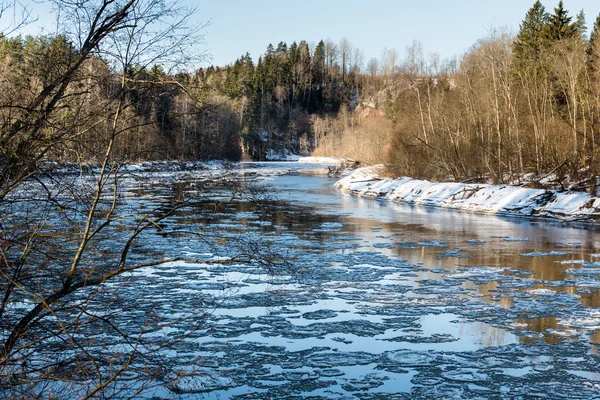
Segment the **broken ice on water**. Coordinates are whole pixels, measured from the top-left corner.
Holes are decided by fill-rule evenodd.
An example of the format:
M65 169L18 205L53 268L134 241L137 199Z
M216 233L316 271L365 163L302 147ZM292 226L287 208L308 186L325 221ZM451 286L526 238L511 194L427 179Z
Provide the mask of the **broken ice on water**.
M600 245L583 230L518 223L490 215L466 215L453 211L416 212L413 206L364 204L329 189L332 181L306 173L287 181L275 164L254 164L244 172L261 176L259 186L269 184L278 197L278 207L265 211L248 203L233 205L190 229L202 229L208 241L195 241L184 236L177 246L156 234L145 238L145 243L164 247L169 255L193 256L204 262L177 262L141 269L122 277L144 285L122 285L123 297L144 303L145 311L161 312L165 317L165 328L151 334L154 341L178 337L172 347L162 355L168 361L182 363L182 378L158 383L150 397L216 398L378 398L600 398L599 315L600 268L593 261L600 253ZM236 256L253 243L258 243L276 263L268 267L252 261L236 261ZM581 243L576 249L561 250L554 242ZM191 331L186 321L202 321ZM122 325L133 329L134 321L121 320ZM286 174L299 170L286 164Z

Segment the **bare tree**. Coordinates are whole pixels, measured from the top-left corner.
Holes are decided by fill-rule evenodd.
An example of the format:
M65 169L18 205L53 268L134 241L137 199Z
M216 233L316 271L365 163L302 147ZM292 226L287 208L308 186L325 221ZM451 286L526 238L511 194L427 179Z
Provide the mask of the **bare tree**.
M393 79L395 76L397 70L398 56L398 51L394 48L388 49L384 48L382 55L382 65L385 77Z
M329 69L330 74L332 74L336 65L337 65L339 55L339 51L338 46L329 39L325 40L325 57L327 65Z
M584 111L581 99L581 95L583 91L582 84L586 70L587 59L586 54L586 44L578 37L564 39L556 43L552 49L553 59L554 73L558 80L558 85L565 98L571 127L571 138L572 160L575 174L580 161L580 148L585 145L586 137L583 138L583 143L580 144L578 138L580 129L585 135L585 129L579 126L581 112Z
M10 35L28 24L36 21L38 19L34 16L30 6L21 4L18 0L2 0L0 3L0 21L3 21L0 25L0 32L6 36Z
M379 62L376 57L375 59L374 57L368 61L367 66L367 70L370 76L373 82L376 78L379 72Z
M85 398L114 395L135 397L159 376L175 379L155 352L167 343L148 342L146 335L167 324L159 314L153 313L137 321L136 330L125 332L119 325L120 316L106 306L106 300L122 313L136 308L120 300L119 289L109 283L139 268L177 259L166 254L144 259L132 257L144 248L141 239L152 230L169 233L160 225L184 208L199 205L175 191L147 202L145 210L122 202L122 161L114 155L117 142L146 124L135 117L131 90L141 82L137 67L163 61L175 69L192 60L187 51L200 40L199 31L203 26L191 23L192 10L174 2L158 0L54 0L61 13L63 31L57 42L49 43L61 51L47 51L49 69L23 93L8 70L2 70L0 105L0 266L0 394L4 397L35 398L44 395L59 398ZM83 160L91 157L95 167L87 171L81 163L79 173L55 171L46 161L49 154L62 151L75 153ZM136 375L135 385L121 378L127 371ZM116 343L102 342L102 333L112 337Z
M352 46L348 39L344 37L341 40L339 46L339 51L341 59L342 75L342 82L345 82L346 78L347 71L349 70L350 63L350 59L352 56Z

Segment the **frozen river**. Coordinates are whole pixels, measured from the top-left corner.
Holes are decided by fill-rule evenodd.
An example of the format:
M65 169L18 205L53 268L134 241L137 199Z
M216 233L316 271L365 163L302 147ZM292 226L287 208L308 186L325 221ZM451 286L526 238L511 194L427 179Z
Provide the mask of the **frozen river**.
M241 262L217 264L178 262L134 271L135 282L144 282L143 289L131 287L131 295L172 316L174 322L155 335L180 340L166 356L189 366L193 374L168 388L155 389L149 396L173 397L173 390L186 398L313 398L317 399L472 398L600 398L600 233L597 228L565 225L547 220L513 219L353 198L333 190L334 179L310 171L317 166L254 163L241 165L247 172L262 174L282 168L291 171L254 184L267 189L268 205L234 201L209 214L186 213L176 218L206 235L202 242L182 233L170 246L172 255L217 260L253 250L284 264L274 268ZM183 315L195 315L204 322L192 333L176 319Z

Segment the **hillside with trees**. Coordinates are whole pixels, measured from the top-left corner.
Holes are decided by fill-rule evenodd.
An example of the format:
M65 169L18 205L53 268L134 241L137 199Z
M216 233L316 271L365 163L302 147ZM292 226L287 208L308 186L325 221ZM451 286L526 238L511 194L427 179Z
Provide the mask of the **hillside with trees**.
M312 52L305 42L288 46L281 42L275 51L271 45L255 66L247 54L226 70L220 91L233 100L240 117L242 137L254 156L261 158L260 144L267 143L262 148L286 147L294 151L315 150L317 154L352 158L371 163L384 162L393 174L438 179L491 179L495 182L513 181L528 173L542 174L552 172L559 178L582 179L580 189L595 190L595 181L600 122L599 48L600 16L588 30L583 10L571 17L562 1L550 12L537 0L526 15L516 36L503 31L494 31L473 45L460 59L442 60L436 54L425 56L418 41L411 46L402 60L395 49L385 50L381 60L371 59L365 69L361 53L345 39L339 44L319 42Z
M458 63L438 69L436 63L425 59L417 52L409 52L403 73L395 79L404 81L402 88L386 105L386 116L396 123L386 161L396 173L437 178L452 177L459 179L481 176L491 176L495 182L501 183L517 175L530 172L538 173L555 171L559 177L568 174L572 177L591 177L597 174L596 168L600 105L600 68L598 64L600 17L594 21L589 40L583 10L574 18L568 15L562 2L549 14L537 0L525 17L515 38L505 32L494 32L471 47ZM595 182L590 179L589 186L594 190Z
M117 137L112 156L129 160L168 159L192 160L249 158L263 160L268 151L347 157L369 163L385 163L393 174L438 179L491 179L501 183L529 173L555 172L559 176L589 178L596 175L600 121L600 43L597 39L600 28L600 16L588 30L583 10L574 16L567 11L562 1L550 12L537 0L524 18L517 35L495 30L477 42L462 57L443 61L435 54L425 56L418 41L408 48L403 60L395 49L385 49L381 58L364 61L362 52L344 38L338 44L328 40L310 44L304 41L271 45L256 60L246 53L229 66L201 68L194 71L170 68L160 63L131 63L123 73L103 54L86 59L76 74L77 89L86 96L71 96L51 126L39 127L53 137L61 126L70 127L59 134L77 139L51 144L38 160L96 162L106 134L108 122L90 124L93 116L101 116L116 99L123 81L126 86L126 107L122 110L130 125L126 133ZM76 58L73 44L64 36L11 37L0 37L3 115L4 120L16 119L33 94L70 66L69 61ZM20 142L2 138L0 158L9 159ZM596 182L591 179L584 186L593 190Z

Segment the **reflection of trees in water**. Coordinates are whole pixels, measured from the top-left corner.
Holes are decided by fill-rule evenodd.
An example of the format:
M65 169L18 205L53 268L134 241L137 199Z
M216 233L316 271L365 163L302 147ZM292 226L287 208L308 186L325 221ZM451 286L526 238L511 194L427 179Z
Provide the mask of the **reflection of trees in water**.
M522 319L517 319L516 322L527 326L525 330L541 333L545 332L549 329L555 330L560 328L557 323L557 319L553 317L542 317L544 318ZM562 343L566 338L555 335L544 334L543 339L546 343L555 344ZM528 344L532 344L539 340L539 338L520 337L521 343Z
M410 263L423 266L425 270L419 270L417 280L443 280L444 276L435 270L441 269L449 272L462 268L487 266L507 268L532 272L524 275L514 274L518 278L533 279L550 282L547 284L538 284L516 290L548 289L578 296L579 300L584 307L600 308L600 290L595 290L591 293L580 293L577 286L555 286L552 282L559 282L573 277L564 273L566 270L578 266L566 262L583 260L590 261L590 254L594 252L597 242L593 230L585 231L577 231L576 236L583 240L573 245L557 243L551 234L543 235L544 240L505 241L503 237L485 238L487 242L478 244L467 243L467 240L473 239L473 231L464 227L457 229L440 224L437 228L401 221L385 222L364 218L351 218L351 225L364 236L370 237L372 243L389 243L392 248L377 248L376 250L388 256L400 257ZM509 309L513 308L514 300L510 295L493 298L498 290L498 282L475 283L467 278L462 287L468 290L475 290L483 296L478 299ZM554 330L561 329L554 317L517 320L527 325L526 330L543 333L549 329ZM482 324L479 331L481 342L490 345L499 345L505 342L506 331ZM568 255L527 257L520 254L535 252L549 252L558 250L568 252ZM448 247L440 247L419 245L420 241L444 240L448 242ZM450 249L463 249L459 254L469 255L468 259L444 256L442 253ZM549 343L559 343L567 339L558 335L544 334L542 339ZM540 339L534 338L520 337L521 343L533 343ZM548 232L561 232L551 225L547 227L540 227ZM600 334L590 336L593 342L600 341ZM513 275L512 271L504 271L503 275ZM436 216L434 211L429 210L432 219ZM412 211L428 214L427 210ZM468 329L474 329L469 322ZM502 224L511 224L504 220ZM532 229L541 229L534 225ZM373 230L374 226L382 228Z

